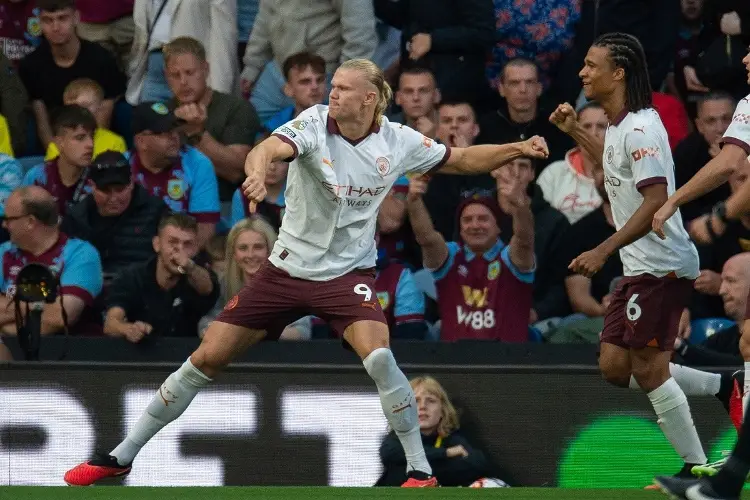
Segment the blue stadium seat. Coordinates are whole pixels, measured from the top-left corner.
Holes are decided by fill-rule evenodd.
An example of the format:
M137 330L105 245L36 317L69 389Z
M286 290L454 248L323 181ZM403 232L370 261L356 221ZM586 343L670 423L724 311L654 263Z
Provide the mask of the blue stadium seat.
M689 340L691 344L702 344L705 340L713 335L717 332L735 325L735 322L727 318L703 318L701 319L693 320L691 323L691 334Z

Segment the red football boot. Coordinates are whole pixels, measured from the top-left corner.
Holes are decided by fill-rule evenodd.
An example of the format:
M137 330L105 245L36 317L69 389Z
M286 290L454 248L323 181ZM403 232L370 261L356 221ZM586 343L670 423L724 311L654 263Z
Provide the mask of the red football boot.
M408 478L406 482L402 484L401 488L430 488L439 486L437 479L435 477L419 471L411 471L407 474Z
M107 455L101 455L90 461L80 464L67 472L64 477L64 481L70 486L89 486L103 479L125 476L131 471L131 465L121 466L114 457Z

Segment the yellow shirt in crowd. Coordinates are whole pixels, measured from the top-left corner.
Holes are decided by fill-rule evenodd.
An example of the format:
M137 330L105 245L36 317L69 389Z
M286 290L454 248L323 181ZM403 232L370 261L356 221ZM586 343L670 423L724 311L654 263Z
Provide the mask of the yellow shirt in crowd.
M94 135L94 147L93 156L94 158L99 154L105 151L114 151L124 153L127 149L124 139L119 135L107 129L101 128L96 128ZM60 152L54 142L50 142L44 161L49 161L58 157Z
M0 115L0 153L13 157L14 157L14 153L11 142L10 133L8 126L7 121L4 116Z

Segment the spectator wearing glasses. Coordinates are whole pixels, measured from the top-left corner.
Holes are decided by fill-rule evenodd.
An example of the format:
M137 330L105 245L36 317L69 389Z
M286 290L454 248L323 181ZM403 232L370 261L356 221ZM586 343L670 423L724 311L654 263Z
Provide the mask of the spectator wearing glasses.
M211 160L197 149L190 146L181 148L178 128L182 123L164 103L144 102L135 107L133 111L132 127L135 138L135 149L129 159L133 170L135 182L146 188L149 193L162 199L172 212L187 213L197 220L197 241L201 249L215 233L215 228L220 216L219 195L216 176Z
M90 307L102 290L102 271L100 258L95 248L87 242L69 237L58 229L59 215L54 197L39 186L24 186L13 192L6 202L6 215L3 223L10 235L10 241L0 245L0 293L0 327L3 333L16 334L14 310L11 304L15 289L15 279L22 268L28 263L39 263L47 266L59 277L61 297L53 304L45 304L42 316L41 334L48 335L60 332L64 329L62 307L66 311L68 325L77 333L101 333L101 326L96 326L97 322Z
M153 254L152 239L156 235L159 221L167 211L167 207L161 199L151 195L145 188L133 182L131 169L128 161L122 153L108 151L96 157L89 170L89 180L92 190L92 194L73 206L63 221L62 230L70 236L88 241L96 248L100 255L105 276L113 276L127 266L143 262L151 258Z
M26 173L23 181L23 185L35 185L43 187L57 200L59 214L65 217L70 207L82 199L90 192L90 188L87 184L87 169L91 162L94 145L94 133L97 126L94 116L86 109L76 105L70 105L62 107L55 115L53 121L53 140L59 152L59 156L41 165L35 166Z
M197 337L198 320L212 309L219 296L219 284L213 272L197 264L193 260L199 251L198 240L198 225L193 218L185 214L174 214L166 216L160 223L157 234L152 241L155 254L146 262L137 264L122 271L114 280L107 300L108 306L103 333L109 336L124 338L131 343L142 343L146 337L161 336Z

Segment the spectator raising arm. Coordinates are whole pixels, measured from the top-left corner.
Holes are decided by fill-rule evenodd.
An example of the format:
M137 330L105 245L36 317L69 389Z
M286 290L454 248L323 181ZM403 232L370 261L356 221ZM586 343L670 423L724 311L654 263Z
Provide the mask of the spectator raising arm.
M410 179L409 189L407 200L408 213L416 241L421 247L424 267L430 270L439 269L446 261L449 255L448 247L443 237L435 228L422 198L427 190L427 179L422 176L415 176Z

